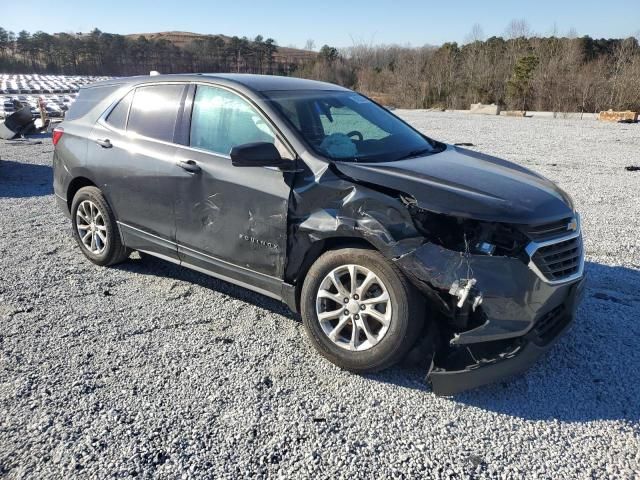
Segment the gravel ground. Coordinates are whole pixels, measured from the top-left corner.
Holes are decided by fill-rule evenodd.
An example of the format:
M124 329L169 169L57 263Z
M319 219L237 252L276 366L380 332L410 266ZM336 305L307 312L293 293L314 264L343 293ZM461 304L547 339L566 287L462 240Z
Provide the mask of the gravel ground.
M422 382L423 373L400 367L378 375L357 376L339 370L315 354L299 323L281 303L147 256L133 255L131 261L114 268L97 268L84 259L70 236L68 221L55 207L51 187L51 141L31 146L0 142L0 478L103 478L107 477L176 478L636 478L640 475L640 246L640 172L625 172L624 165L640 164L640 125L611 125L589 120L522 119L411 111L396 112L433 137L452 142L472 142L477 149L521 163L550 177L571 193L584 218L589 286L575 326L546 357L520 378L450 398L436 398Z

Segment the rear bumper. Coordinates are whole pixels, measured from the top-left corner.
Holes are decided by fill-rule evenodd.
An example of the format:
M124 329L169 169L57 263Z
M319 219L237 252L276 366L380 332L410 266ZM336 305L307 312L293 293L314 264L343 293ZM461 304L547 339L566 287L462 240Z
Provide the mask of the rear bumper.
M69 218L70 218L70 214L68 206L66 199L62 197L57 194L54 195L56 203L56 204L60 210L61 211Z
M54 150L52 159L53 173L53 187L55 200L58 207L67 217L70 217L70 211L65 194L66 193L72 178L67 169L62 164L61 160L56 151Z
M549 320L549 315L542 315L534 325L530 332L523 336L500 343L493 356L489 355L478 359L465 367L460 369L447 369L447 363L459 364L460 360L455 353L444 360L441 366L433 366L427 376L434 392L438 395L448 396L508 378L523 373L552 347L563 333L567 331L574 320L577 307L583 295L585 279L583 278L570 285L567 296L561 304L555 307L554 311L559 312L556 318ZM458 356L468 353L467 346L460 346ZM438 360L436 356L436 365Z

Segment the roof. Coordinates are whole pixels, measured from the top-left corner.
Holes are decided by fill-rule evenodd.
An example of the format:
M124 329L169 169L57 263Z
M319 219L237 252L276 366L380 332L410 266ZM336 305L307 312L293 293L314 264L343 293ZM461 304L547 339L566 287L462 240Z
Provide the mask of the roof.
M222 80L226 83L236 84L241 85L251 90L259 92L281 90L342 90L347 91L348 89L334 84L312 80L290 77L270 75L244 74L222 73L208 73L204 74L177 74L165 75L124 77L92 84L89 86L95 86L111 84L143 83L150 82L166 81L180 79L191 81L195 81L202 80L203 77Z
M343 87L330 83L313 80L291 77L268 75L244 74L237 74L224 73L220 74L206 74L203 76L226 79L243 85L253 90L260 91L287 90L347 90Z

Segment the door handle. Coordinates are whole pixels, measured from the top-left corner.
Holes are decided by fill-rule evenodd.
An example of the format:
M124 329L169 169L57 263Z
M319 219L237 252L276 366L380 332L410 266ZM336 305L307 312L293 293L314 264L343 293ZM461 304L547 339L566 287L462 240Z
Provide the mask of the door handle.
M194 160L181 160L177 162L177 165L183 169L191 173L198 173L202 170L201 169Z
M103 148L112 148L113 145L111 143L109 139L96 139L95 142Z

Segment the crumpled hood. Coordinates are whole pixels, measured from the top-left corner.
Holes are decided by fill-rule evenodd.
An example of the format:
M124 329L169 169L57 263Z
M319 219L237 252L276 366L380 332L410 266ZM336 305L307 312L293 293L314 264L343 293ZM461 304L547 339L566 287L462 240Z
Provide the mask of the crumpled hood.
M447 146L446 150L435 154L398 161L369 163L334 162L341 173L359 181L391 188L413 196L420 207L434 212L481 220L510 223L531 224L556 220L573 215L571 201L567 195L551 181L523 167L498 158L453 146Z

